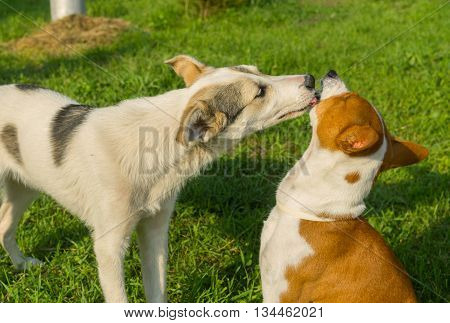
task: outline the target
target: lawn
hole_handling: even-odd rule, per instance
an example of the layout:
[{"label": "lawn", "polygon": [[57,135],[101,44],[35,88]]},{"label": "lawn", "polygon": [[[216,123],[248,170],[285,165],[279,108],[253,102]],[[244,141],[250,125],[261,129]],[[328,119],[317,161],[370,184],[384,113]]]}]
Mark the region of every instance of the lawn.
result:
[{"label": "lawn", "polygon": [[[113,44],[66,57],[18,55],[0,51],[0,83],[36,83],[63,93],[81,102],[96,106],[110,105],[126,98],[155,95],[184,85],[162,61],[179,53],[188,53],[214,66],[254,64],[267,74],[296,74],[308,72],[319,77],[331,68],[336,69],[353,89],[373,102],[382,113],[391,132],[398,136],[421,143],[430,149],[430,156],[420,164],[387,172],[380,177],[368,199],[365,216],[383,235],[414,279],[414,288],[422,302],[445,302],[450,299],[449,230],[450,218],[449,179],[449,81],[450,5],[445,6],[416,26],[377,51],[379,47],[432,13],[445,2],[424,0],[376,1],[349,0],[253,1],[248,5],[219,10],[203,19],[191,8],[176,0],[147,0],[123,1],[89,0],[87,4],[88,15],[124,18],[135,26]],[[306,116],[248,137],[236,150],[208,167],[201,176],[189,182],[180,195],[171,227],[168,272],[168,297],[170,302],[258,302],[262,301],[258,262],[259,237],[263,221],[275,203],[274,196],[278,182],[305,150],[310,138],[309,120]],[[26,212],[18,232],[19,245],[26,254],[44,260],[45,266],[22,273],[15,272],[5,252],[0,250],[0,302],[103,302],[89,230],[78,220],[44,194]],[[49,20],[48,0],[0,0],[0,43],[21,37],[37,28],[29,20],[41,25]],[[126,284],[130,302],[144,302],[137,245],[134,236],[126,260]],[[4,5],[5,1],[25,15],[19,15]]]}]

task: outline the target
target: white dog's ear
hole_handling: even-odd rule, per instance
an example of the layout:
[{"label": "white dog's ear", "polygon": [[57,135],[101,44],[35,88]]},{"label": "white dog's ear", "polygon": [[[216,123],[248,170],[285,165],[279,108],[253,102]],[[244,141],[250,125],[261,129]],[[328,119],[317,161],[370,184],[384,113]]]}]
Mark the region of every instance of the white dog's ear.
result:
[{"label": "white dog's ear", "polygon": [[186,55],[179,55],[165,61],[166,64],[170,65],[179,76],[182,77],[186,85],[189,86],[193,83],[205,72],[213,68],[205,65],[194,58]]},{"label": "white dog's ear", "polygon": [[187,108],[183,114],[180,127],[177,134],[176,140],[185,146],[189,146],[190,143],[201,142],[207,142],[214,137],[226,127],[227,121],[226,115],[220,111],[215,111],[207,105],[209,104],[202,100],[196,100],[191,106]]}]

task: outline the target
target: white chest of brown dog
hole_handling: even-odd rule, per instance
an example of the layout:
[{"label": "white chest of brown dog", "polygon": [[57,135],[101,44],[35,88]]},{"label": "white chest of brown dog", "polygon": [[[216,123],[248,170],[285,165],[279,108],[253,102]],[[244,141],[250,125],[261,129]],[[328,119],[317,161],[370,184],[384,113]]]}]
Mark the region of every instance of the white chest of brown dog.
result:
[{"label": "white chest of brown dog", "polygon": [[310,144],[301,159],[289,172],[278,187],[276,205],[265,222],[261,238],[260,263],[264,302],[415,302],[416,297],[408,276],[401,264],[379,234],[360,216],[365,208],[363,199],[368,195],[378,173],[387,169],[417,163],[428,155],[427,149],[414,143],[395,139],[389,134],[379,113],[368,101],[349,91],[334,71],[330,71],[323,80],[323,89],[320,103],[311,110],[310,115],[313,134]]},{"label": "white chest of brown dog", "polygon": [[145,291],[148,300],[158,302],[165,301],[165,270],[167,255],[168,226],[178,191],[188,178],[198,173],[202,167],[250,133],[263,129],[302,114],[315,98],[314,79],[311,75],[271,76],[262,74],[254,66],[238,66],[226,68],[209,67],[188,56],[181,55],[167,61],[185,81],[187,88],[175,90],[157,96],[123,101],[114,106],[100,109],[92,109],[56,92],[28,85],[8,85],[0,87],[0,170],[4,183],[5,192],[0,212],[0,241],[16,268],[23,269],[40,261],[22,255],[16,243],[16,230],[21,216],[40,191],[47,193],[91,227],[100,280],[106,302],[126,302],[123,272],[123,258],[131,232],[137,228]]}]

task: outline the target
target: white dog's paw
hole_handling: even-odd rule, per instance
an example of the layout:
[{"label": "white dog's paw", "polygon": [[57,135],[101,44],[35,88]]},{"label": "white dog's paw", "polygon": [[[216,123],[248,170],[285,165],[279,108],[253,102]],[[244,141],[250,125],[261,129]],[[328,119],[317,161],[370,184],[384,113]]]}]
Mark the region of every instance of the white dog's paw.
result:
[{"label": "white dog's paw", "polygon": [[15,264],[15,268],[18,270],[23,271],[29,269],[30,267],[37,266],[42,266],[43,264],[44,263],[35,258],[30,257],[26,257],[19,263]]}]

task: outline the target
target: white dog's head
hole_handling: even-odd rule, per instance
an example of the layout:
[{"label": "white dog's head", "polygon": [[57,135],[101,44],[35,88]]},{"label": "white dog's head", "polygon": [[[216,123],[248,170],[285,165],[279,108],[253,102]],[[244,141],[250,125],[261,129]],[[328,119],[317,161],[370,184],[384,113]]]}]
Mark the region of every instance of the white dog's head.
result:
[{"label": "white dog's head", "polygon": [[189,101],[184,110],[177,138],[179,142],[185,145],[197,142],[207,142],[215,137],[227,139],[239,139],[249,134],[302,115],[308,108],[316,102],[313,76],[309,75],[270,76],[262,74],[255,66],[243,65],[231,67],[216,68],[208,66],[191,57],[184,55],[179,55],[165,62],[171,65],[176,73],[184,79],[190,95]]}]

